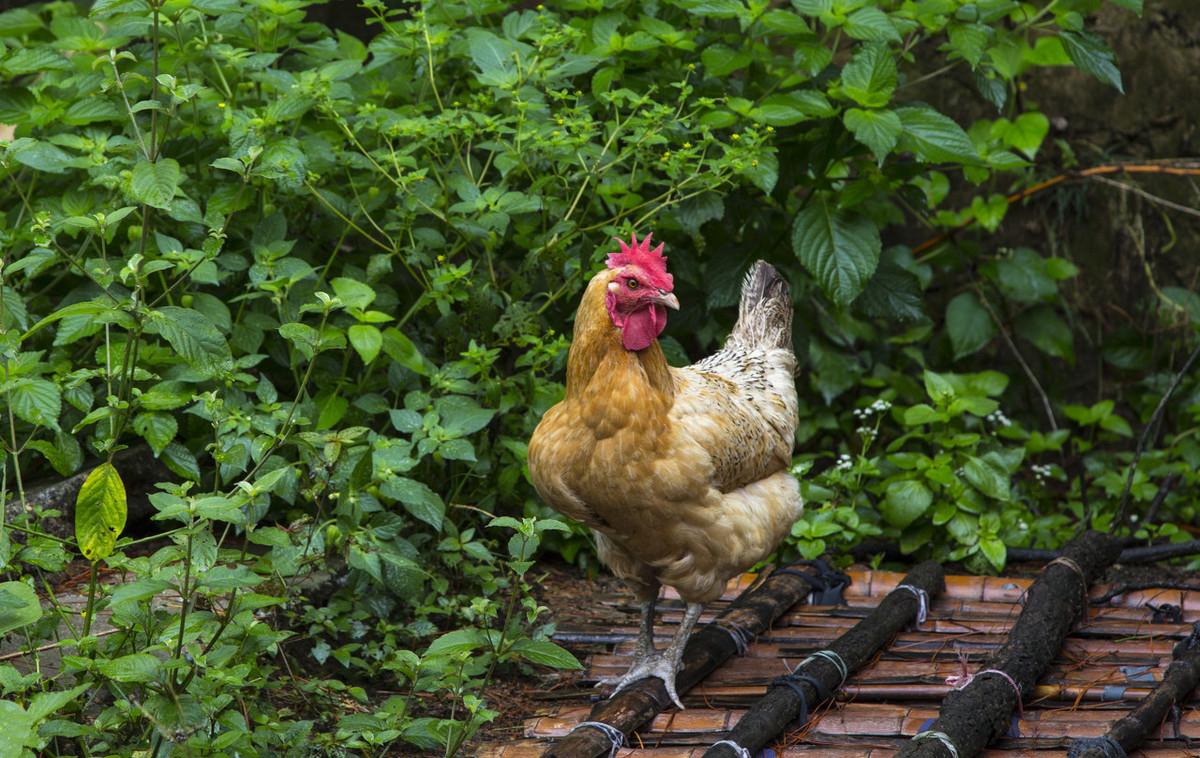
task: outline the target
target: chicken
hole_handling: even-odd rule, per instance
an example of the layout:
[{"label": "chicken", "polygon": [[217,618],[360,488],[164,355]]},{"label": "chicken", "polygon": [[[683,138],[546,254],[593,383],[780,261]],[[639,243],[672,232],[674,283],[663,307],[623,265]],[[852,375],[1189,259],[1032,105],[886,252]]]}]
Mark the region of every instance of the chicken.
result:
[{"label": "chicken", "polygon": [[[729,580],[768,556],[802,512],[798,482],[789,471],[796,423],[795,357],[791,348],[792,307],[788,285],[769,263],[756,261],[745,278],[738,320],[722,349],[688,368],[670,368],[656,339],[666,326],[667,309],[679,309],[661,244],[651,250],[649,234],[639,243],[636,233],[589,283],[578,308],[563,400],[545,413],[530,442],[527,465],[539,495],[557,511],[592,528],[600,559],[633,589],[642,605],[641,624],[633,666],[618,683],[617,691],[643,678],[661,677],[673,702],[682,709],[674,684],[683,649],[705,603],[719,598]],[[652,640],[655,602],[662,585],[673,587],[687,603],[685,616],[668,648],[659,651]]]}]

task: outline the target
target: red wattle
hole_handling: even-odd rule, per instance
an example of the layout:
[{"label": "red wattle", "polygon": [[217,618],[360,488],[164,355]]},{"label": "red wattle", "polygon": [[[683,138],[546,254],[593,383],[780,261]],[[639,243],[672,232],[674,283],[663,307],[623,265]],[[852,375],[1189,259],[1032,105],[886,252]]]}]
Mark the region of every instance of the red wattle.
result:
[{"label": "red wattle", "polygon": [[622,336],[623,345],[627,350],[638,351],[648,348],[659,334],[664,330],[666,323],[666,308],[660,305],[654,304],[633,312],[627,316],[623,325]]}]

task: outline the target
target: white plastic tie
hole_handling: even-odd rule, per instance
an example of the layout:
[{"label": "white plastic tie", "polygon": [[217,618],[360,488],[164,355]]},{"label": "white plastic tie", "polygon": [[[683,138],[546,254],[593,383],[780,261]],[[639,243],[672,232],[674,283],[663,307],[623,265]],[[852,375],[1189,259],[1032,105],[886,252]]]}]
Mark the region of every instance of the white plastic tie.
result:
[{"label": "white plastic tie", "polygon": [[724,739],[713,743],[711,747],[715,747],[719,745],[727,745],[734,751],[739,758],[751,758],[751,754],[747,749],[731,739]]},{"label": "white plastic tie", "polygon": [[943,732],[933,731],[922,731],[913,736],[913,740],[934,740],[942,744],[947,750],[953,758],[959,758],[959,754],[954,744],[947,734]]},{"label": "white plastic tie", "polygon": [[582,728],[589,727],[598,730],[607,737],[610,742],[609,758],[614,758],[621,747],[625,745],[625,736],[623,732],[612,725],[603,722],[593,721],[586,721],[578,724],[571,731],[572,733]]},{"label": "white plastic tie", "polygon": [[901,584],[896,588],[909,591],[915,596],[918,602],[917,623],[919,625],[925,623],[928,615],[929,601],[928,593],[924,590],[909,584]]},{"label": "white plastic tie", "polygon": [[845,683],[848,676],[848,666],[842,659],[839,654],[832,650],[824,649],[815,652],[801,661],[796,670],[803,668],[805,665],[817,658],[822,658],[833,664],[838,670],[841,678],[841,682],[836,689],[840,689]]}]

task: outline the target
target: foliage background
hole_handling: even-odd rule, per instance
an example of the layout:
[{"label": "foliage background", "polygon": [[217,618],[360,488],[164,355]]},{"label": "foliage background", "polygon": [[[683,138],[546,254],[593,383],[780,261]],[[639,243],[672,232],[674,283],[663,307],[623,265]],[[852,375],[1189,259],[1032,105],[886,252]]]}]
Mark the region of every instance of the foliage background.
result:
[{"label": "foliage background", "polygon": [[[524,475],[525,444],[540,414],[559,398],[573,305],[615,235],[651,230],[667,243],[682,308],[663,344],[678,364],[713,351],[733,319],[740,271],[762,256],[786,271],[795,291],[802,413],[796,464],[810,505],[781,556],[814,556],[876,537],[983,572],[1003,569],[1007,546],[1055,546],[1084,524],[1110,528],[1126,487],[1144,539],[1185,539],[1200,449],[1193,437],[1197,387],[1190,377],[1176,390],[1149,449],[1134,461],[1135,440],[1192,346],[1200,309],[1191,268],[1161,264],[1188,229],[1186,192],[1168,214],[1158,196],[1115,190],[1121,278],[1106,276],[1102,257],[1062,231],[1093,222],[1096,193],[1070,184],[1020,210],[1004,198],[1055,173],[1113,159],[1055,113],[1052,80],[1108,87],[1093,110],[1105,110],[1125,81],[1095,21],[1136,25],[1142,2],[965,0],[568,0],[543,6],[467,0],[397,8],[366,0],[363,39],[306,20],[319,9],[297,0],[101,0],[88,9],[61,2],[0,14],[0,121],[16,128],[3,153],[3,419],[5,523],[0,530],[0,630],[29,662],[61,649],[61,671],[0,663],[1,755],[150,749],[155,755],[418,749],[454,754],[493,716],[484,689],[497,675],[576,666],[533,593],[539,554],[595,568],[587,535],[538,503]],[[134,496],[116,454],[160,460],[170,472],[146,501]],[[76,503],[32,508],[33,482],[91,471]],[[91,581],[82,613],[55,593],[56,578],[82,555]],[[928,248],[921,241],[959,227],[967,230]],[[74,505],[74,533],[58,526]]]}]

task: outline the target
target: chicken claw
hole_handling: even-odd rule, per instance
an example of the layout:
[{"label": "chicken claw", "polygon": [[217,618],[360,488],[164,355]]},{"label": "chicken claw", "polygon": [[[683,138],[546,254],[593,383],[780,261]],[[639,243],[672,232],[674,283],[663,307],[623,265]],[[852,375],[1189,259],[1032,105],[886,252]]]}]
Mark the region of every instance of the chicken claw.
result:
[{"label": "chicken claw", "polygon": [[[646,640],[648,649],[639,644],[634,662],[626,674],[618,680],[613,696],[636,682],[647,678],[656,677],[663,681],[671,702],[681,710],[685,709],[677,693],[675,684],[685,646],[703,607],[701,603],[689,603],[686,612],[674,637],[669,645],[663,650],[654,649],[652,640],[648,634],[639,639],[639,643]],[[648,626],[647,621],[652,623],[653,605],[648,612],[643,609],[643,630]],[[600,684],[610,683],[601,680]]]}]

